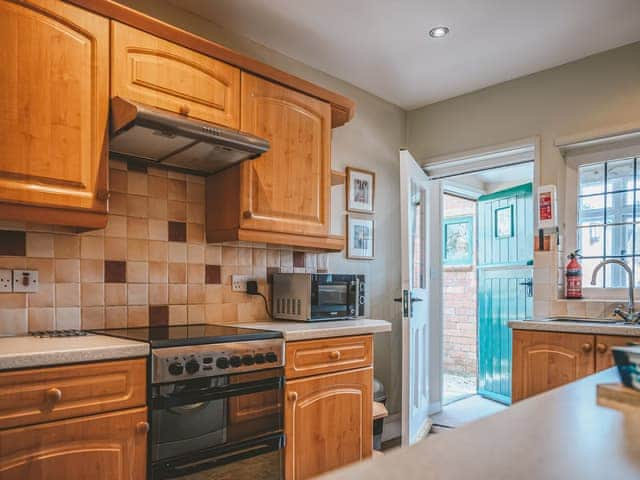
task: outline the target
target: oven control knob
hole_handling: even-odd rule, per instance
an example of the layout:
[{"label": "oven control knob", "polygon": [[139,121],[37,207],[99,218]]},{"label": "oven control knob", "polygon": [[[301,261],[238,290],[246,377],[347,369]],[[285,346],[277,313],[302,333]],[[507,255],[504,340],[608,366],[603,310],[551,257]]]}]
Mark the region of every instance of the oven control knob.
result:
[{"label": "oven control knob", "polygon": [[242,358],[242,363],[245,365],[249,366],[254,364],[255,362],[255,361],[252,355],[244,355]]},{"label": "oven control knob", "polygon": [[230,363],[232,367],[240,367],[242,363],[241,357],[237,356],[232,356],[230,359]]},{"label": "oven control knob", "polygon": [[261,353],[259,353],[255,355],[254,359],[256,364],[264,364],[266,360],[265,357],[265,355]]},{"label": "oven control knob", "polygon": [[190,374],[194,374],[199,371],[200,367],[200,366],[197,360],[193,359],[187,362],[185,366],[186,371]]},{"label": "oven control knob", "polygon": [[229,367],[229,359],[225,357],[219,357],[216,361],[216,367],[220,369],[225,369]]},{"label": "oven control knob", "polygon": [[272,363],[278,362],[277,361],[277,356],[275,352],[267,352],[265,356],[267,362]]},{"label": "oven control knob", "polygon": [[175,363],[171,363],[168,367],[168,370],[170,374],[175,376],[180,375],[183,373],[184,369],[183,364],[179,362],[173,362]]}]

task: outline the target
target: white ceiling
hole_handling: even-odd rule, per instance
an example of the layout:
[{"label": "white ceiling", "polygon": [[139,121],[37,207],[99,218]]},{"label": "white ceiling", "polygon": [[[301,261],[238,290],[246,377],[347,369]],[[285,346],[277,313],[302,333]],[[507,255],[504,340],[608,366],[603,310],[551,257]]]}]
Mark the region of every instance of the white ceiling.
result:
[{"label": "white ceiling", "polygon": [[[640,0],[214,0],[169,0],[175,5],[209,19],[223,27],[359,87],[406,109],[411,109],[562,64],[599,52],[640,40]],[[448,25],[452,31],[446,38],[438,40],[429,39],[426,32],[435,25]]]}]

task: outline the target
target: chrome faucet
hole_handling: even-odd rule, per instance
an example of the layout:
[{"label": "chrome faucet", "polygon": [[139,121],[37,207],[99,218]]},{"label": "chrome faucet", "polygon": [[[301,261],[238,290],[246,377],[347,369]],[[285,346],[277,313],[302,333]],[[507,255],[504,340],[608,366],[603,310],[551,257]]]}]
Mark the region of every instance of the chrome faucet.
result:
[{"label": "chrome faucet", "polygon": [[640,312],[636,312],[634,309],[634,277],[631,268],[623,261],[616,259],[606,259],[601,262],[594,268],[591,281],[591,285],[596,285],[596,280],[598,272],[607,264],[614,264],[624,268],[628,275],[628,299],[627,310],[626,312],[619,307],[614,310],[614,314],[619,316],[623,319],[625,323],[638,323],[640,320]]}]

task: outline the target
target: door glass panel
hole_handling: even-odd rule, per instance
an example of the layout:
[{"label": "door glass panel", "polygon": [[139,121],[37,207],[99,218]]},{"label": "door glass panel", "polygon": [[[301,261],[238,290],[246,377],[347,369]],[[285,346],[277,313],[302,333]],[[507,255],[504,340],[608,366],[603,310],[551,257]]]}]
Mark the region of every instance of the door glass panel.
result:
[{"label": "door glass panel", "polygon": [[426,191],[414,182],[412,180],[411,185],[411,197],[410,212],[412,243],[412,263],[411,267],[412,273],[412,288],[426,288],[426,232],[425,217]]}]

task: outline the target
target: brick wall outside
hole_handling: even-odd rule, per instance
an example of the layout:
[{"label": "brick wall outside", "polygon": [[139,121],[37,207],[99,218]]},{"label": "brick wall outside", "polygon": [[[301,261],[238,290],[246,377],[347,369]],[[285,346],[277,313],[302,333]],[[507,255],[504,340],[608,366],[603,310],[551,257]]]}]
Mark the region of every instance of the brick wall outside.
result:
[{"label": "brick wall outside", "polygon": [[[444,303],[443,307],[444,327],[443,337],[444,359],[444,372],[450,374],[475,377],[477,373],[477,328],[476,305],[477,297],[476,270],[474,266],[452,266],[444,267],[443,278],[443,295]],[[475,215],[475,202],[444,194],[444,218],[468,215]]]}]

